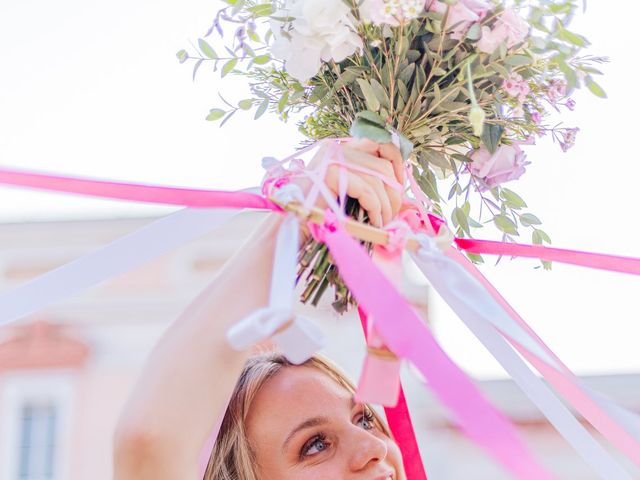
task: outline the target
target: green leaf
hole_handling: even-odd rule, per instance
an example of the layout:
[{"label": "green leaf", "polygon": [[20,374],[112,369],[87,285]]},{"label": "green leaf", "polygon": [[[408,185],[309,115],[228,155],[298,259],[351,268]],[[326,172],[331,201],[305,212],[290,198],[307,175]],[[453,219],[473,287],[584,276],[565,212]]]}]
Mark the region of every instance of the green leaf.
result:
[{"label": "green leaf", "polygon": [[437,181],[434,173],[429,169],[424,169],[423,175],[420,175],[418,170],[415,166],[413,169],[413,175],[421,189],[430,199],[438,203],[441,199],[437,189]]},{"label": "green leaf", "polygon": [[544,242],[551,244],[551,239],[544,231],[537,229],[533,231],[532,236],[532,242],[535,244],[541,244]]},{"label": "green leaf", "polygon": [[365,138],[378,143],[389,143],[392,139],[391,133],[384,128],[363,118],[356,118],[350,129],[350,134],[356,138]]},{"label": "green leaf", "polygon": [[482,32],[480,23],[474,23],[469,29],[467,33],[466,38],[471,41],[478,41],[481,37]]},{"label": "green leaf", "polygon": [[405,136],[401,134],[398,134],[399,146],[403,161],[407,161],[414,147],[413,143]]},{"label": "green leaf", "polygon": [[256,111],[254,118],[256,120],[260,118],[267,110],[269,106],[269,99],[266,99],[262,101],[260,105]]},{"label": "green leaf", "polygon": [[452,221],[460,227],[464,233],[470,236],[470,232],[467,214],[460,208],[456,207],[452,213]]},{"label": "green leaf", "polygon": [[267,3],[259,4],[248,8],[247,10],[255,15],[256,17],[267,16],[271,15],[274,11],[272,2]]},{"label": "green leaf", "polygon": [[496,227],[505,233],[513,235],[518,235],[517,229],[517,225],[509,218],[505,215],[500,214],[495,216],[493,220]]},{"label": "green leaf", "polygon": [[253,105],[253,99],[242,99],[238,104],[239,108],[243,110],[250,110]]},{"label": "green leaf", "polygon": [[593,80],[591,76],[587,76],[586,78],[585,76],[585,83],[588,89],[595,95],[601,98],[607,98],[606,92],[602,88],[602,87]]},{"label": "green leaf", "polygon": [[188,60],[189,57],[187,51],[183,49],[176,53],[176,56],[181,64]]},{"label": "green leaf", "polygon": [[498,146],[501,138],[505,128],[500,125],[491,124],[485,123],[484,125],[483,132],[481,138],[482,142],[486,147],[490,153],[495,153]]},{"label": "green leaf", "polygon": [[438,167],[444,170],[450,170],[451,166],[446,156],[442,153],[438,151],[429,148],[422,151],[418,157],[420,161],[421,159],[429,165],[423,165],[423,168],[428,167],[430,165]]},{"label": "green leaf", "polygon": [[218,57],[216,53],[212,47],[203,39],[199,39],[198,44],[200,49],[204,55],[211,59],[217,59]]},{"label": "green leaf", "polygon": [[357,79],[357,82],[363,94],[368,109],[375,112],[380,111],[381,105],[371,85],[366,80],[362,79]]},{"label": "green leaf", "polygon": [[500,195],[503,200],[507,203],[510,208],[517,209],[526,208],[527,206],[523,199],[513,191],[503,187],[500,190]]},{"label": "green leaf", "polygon": [[285,91],[282,96],[278,103],[277,108],[277,112],[282,113],[283,112],[286,106],[289,99],[289,93]]},{"label": "green leaf", "polygon": [[238,62],[238,58],[233,58],[225,63],[222,69],[222,73],[221,76],[223,77],[227,75],[228,73],[232,71]]},{"label": "green leaf", "polygon": [[389,108],[390,106],[388,94],[384,88],[379,82],[374,79],[372,79],[370,83],[374,94],[382,107]]},{"label": "green leaf", "polygon": [[516,67],[526,65],[533,63],[533,59],[531,57],[524,55],[512,55],[507,57],[504,61],[505,64]]},{"label": "green leaf", "polygon": [[214,108],[213,110],[212,108],[206,118],[207,121],[216,121],[222,118],[226,113],[226,111],[221,109]]},{"label": "green leaf", "polygon": [[264,55],[257,56],[253,58],[253,63],[257,65],[262,65],[268,63],[271,59],[270,55],[266,54]]},{"label": "green leaf", "polygon": [[192,74],[192,79],[195,80],[195,77],[197,72],[202,64],[204,60],[203,59],[199,59],[194,66]]},{"label": "green leaf", "polygon": [[465,254],[473,264],[483,264],[484,260],[482,256],[477,254],[473,254],[468,252],[465,252]]},{"label": "green leaf", "polygon": [[525,227],[527,227],[533,225],[540,225],[542,222],[534,215],[530,213],[525,213],[521,215],[520,214],[519,220],[521,224]]},{"label": "green leaf", "polygon": [[561,27],[558,31],[556,35],[557,38],[563,40],[579,47],[588,47],[589,43],[586,38],[582,36],[569,31]]},{"label": "green leaf", "polygon": [[367,110],[363,110],[365,111],[358,112],[355,119],[363,119],[368,121],[374,124],[386,129],[386,123],[384,119],[379,115],[373,112]]},{"label": "green leaf", "polygon": [[408,85],[414,73],[416,68],[416,64],[415,63],[411,63],[404,68],[403,68],[399,75],[399,79],[406,85]]}]

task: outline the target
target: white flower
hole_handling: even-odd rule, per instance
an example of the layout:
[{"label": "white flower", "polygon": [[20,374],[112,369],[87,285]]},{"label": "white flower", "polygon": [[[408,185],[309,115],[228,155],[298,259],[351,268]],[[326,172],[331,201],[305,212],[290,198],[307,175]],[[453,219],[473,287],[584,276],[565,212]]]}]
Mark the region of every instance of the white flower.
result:
[{"label": "white flower", "polygon": [[425,9],[426,0],[364,0],[359,9],[362,19],[366,22],[370,22],[378,25],[387,24],[393,26],[398,25],[398,20],[409,20],[418,17]]},{"label": "white flower", "polygon": [[288,0],[283,10],[276,12],[275,17],[293,17],[292,21],[287,24],[274,20],[270,23],[274,36],[274,42],[270,50],[274,57],[285,61],[285,68],[290,75],[304,83],[319,72],[322,61],[331,61],[340,62],[363,47],[362,40],[356,31],[349,7],[341,0]]}]

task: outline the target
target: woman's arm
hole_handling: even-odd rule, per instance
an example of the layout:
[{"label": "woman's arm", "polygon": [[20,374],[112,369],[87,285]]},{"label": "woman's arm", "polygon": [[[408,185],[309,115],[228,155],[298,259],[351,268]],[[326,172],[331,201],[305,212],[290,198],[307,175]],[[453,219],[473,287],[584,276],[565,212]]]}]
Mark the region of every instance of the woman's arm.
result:
[{"label": "woman's arm", "polygon": [[[269,215],[248,240],[228,262],[216,278],[165,333],[151,354],[121,416],[115,436],[114,473],[116,480],[178,480],[196,478],[199,454],[219,416],[223,413],[248,354],[231,349],[224,335],[230,326],[256,309],[267,305],[276,235],[282,219],[280,214]],[[347,195],[358,200],[374,223],[380,225],[389,221],[399,211],[401,193],[388,188],[378,177],[349,171]],[[404,180],[399,151],[390,145],[382,146],[366,141],[357,141],[342,147],[346,163],[375,171],[402,184]],[[332,192],[337,193],[340,179],[339,169],[333,166],[328,169],[325,182]],[[309,189],[308,183],[300,181],[301,188]]]},{"label": "woman's arm", "polygon": [[198,464],[198,455],[218,417],[225,407],[249,353],[232,350],[225,340],[225,333],[229,326],[254,310],[267,304],[276,234],[282,216],[274,213],[268,216],[248,241],[225,266],[216,278],[165,333],[150,356],[120,420],[115,439],[115,476],[116,480],[173,479],[195,478]]}]

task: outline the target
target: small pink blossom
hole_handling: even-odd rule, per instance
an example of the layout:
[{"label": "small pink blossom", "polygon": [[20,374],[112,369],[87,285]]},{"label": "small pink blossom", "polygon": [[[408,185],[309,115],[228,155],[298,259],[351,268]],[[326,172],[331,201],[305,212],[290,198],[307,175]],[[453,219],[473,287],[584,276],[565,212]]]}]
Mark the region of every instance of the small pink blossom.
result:
[{"label": "small pink blossom", "polygon": [[561,134],[563,138],[560,143],[561,149],[565,152],[575,145],[575,142],[577,134],[580,129],[576,127],[577,128],[572,128],[564,130]]},{"label": "small pink blossom", "polygon": [[483,146],[473,152],[470,157],[473,160],[469,167],[472,174],[480,180],[480,190],[485,190],[490,189],[505,182],[517,179],[526,172],[525,166],[530,163],[525,161],[526,156],[517,143],[510,145],[500,145],[492,155],[484,146]]},{"label": "small pink blossom", "polygon": [[512,9],[507,9],[498,17],[493,29],[483,25],[482,31],[482,35],[477,45],[479,50],[485,53],[491,54],[502,42],[506,42],[506,46],[510,49],[525,40],[529,32],[529,24],[523,19]]},{"label": "small pink blossom", "polygon": [[566,96],[567,90],[567,85],[565,80],[559,79],[553,79],[549,84],[547,92],[547,96],[551,103],[555,103],[562,98]]},{"label": "small pink blossom", "polygon": [[505,79],[503,83],[503,87],[508,94],[513,97],[516,97],[521,104],[524,101],[531,90],[529,86],[527,81],[522,78],[522,76],[516,73],[512,73],[509,78]]},{"label": "small pink blossom", "polygon": [[536,110],[535,110],[530,113],[531,117],[531,120],[536,124],[540,124],[541,120],[542,120],[542,116],[540,112]]},{"label": "small pink blossom", "polygon": [[[485,0],[458,0],[456,4],[449,6],[449,8],[445,29],[451,29],[450,37],[458,41],[465,36],[471,25],[481,20],[486,14],[491,5]],[[438,0],[431,0],[426,10],[444,14],[448,7],[445,3]]]},{"label": "small pink blossom", "polygon": [[573,111],[575,109],[576,103],[573,99],[570,98],[566,101],[565,106],[571,111]]}]

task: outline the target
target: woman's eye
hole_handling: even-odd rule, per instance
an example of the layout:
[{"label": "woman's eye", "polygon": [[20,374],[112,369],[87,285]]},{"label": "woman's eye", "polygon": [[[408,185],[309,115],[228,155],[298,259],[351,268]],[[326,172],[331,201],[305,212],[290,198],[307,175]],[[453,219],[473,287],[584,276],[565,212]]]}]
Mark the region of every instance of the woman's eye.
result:
[{"label": "woman's eye", "polygon": [[313,438],[308,442],[305,445],[302,450],[301,455],[303,457],[309,456],[320,453],[328,448],[328,443],[323,435],[318,435]]},{"label": "woman's eye", "polygon": [[374,428],[375,428],[374,417],[372,413],[367,411],[366,410],[358,420],[356,424],[366,430],[370,430]]}]

